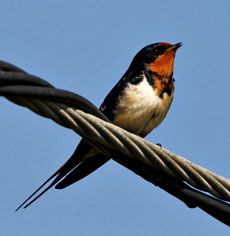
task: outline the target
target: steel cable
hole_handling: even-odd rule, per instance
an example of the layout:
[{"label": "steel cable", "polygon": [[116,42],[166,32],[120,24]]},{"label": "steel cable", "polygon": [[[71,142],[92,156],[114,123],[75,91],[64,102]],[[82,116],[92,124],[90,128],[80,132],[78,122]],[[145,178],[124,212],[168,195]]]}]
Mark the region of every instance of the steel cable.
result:
[{"label": "steel cable", "polygon": [[[72,129],[91,143],[101,150],[111,158],[129,168],[147,180],[161,187],[170,193],[184,201],[188,206],[193,207],[198,206],[216,218],[227,224],[230,224],[230,209],[226,201],[230,202],[230,180],[218,175],[183,158],[158,145],[150,143],[140,137],[110,123],[108,119],[92,104],[87,100],[80,96],[69,92],[57,89],[45,81],[37,77],[28,74],[19,68],[12,66],[4,62],[0,62],[0,96],[4,96],[11,101],[17,104],[28,108],[39,115],[52,119],[57,123],[65,127]],[[191,201],[192,204],[184,198],[187,193],[183,195],[188,190],[196,194],[195,200],[200,199],[202,206]],[[214,196],[214,198],[208,195],[201,199],[198,191],[193,192],[193,188],[206,192]],[[140,170],[132,165],[136,162],[144,166],[147,170]],[[213,209],[207,207],[204,203],[203,199],[210,199],[209,205],[213,206]],[[177,192],[170,188],[171,183],[174,188],[176,186],[181,190]],[[168,183],[164,178],[171,179]],[[213,210],[216,207],[220,212]],[[182,182],[188,184],[183,186]],[[186,191],[183,194],[183,187]]]}]

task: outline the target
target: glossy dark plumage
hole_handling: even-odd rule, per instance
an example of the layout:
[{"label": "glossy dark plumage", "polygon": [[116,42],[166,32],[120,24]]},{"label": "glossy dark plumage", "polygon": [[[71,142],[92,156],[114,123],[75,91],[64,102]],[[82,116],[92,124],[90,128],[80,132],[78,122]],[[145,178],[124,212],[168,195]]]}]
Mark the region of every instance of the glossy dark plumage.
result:
[{"label": "glossy dark plumage", "polygon": [[[176,51],[182,44],[180,43],[173,45],[166,43],[155,43],[145,47],[137,53],[126,72],[106,97],[99,109],[112,121],[131,132],[133,132],[141,136],[145,136],[163,120],[169,108],[172,101],[174,84],[173,77],[173,64]],[[53,186],[56,185],[55,188],[60,189],[64,188],[83,178],[107,162],[109,158],[92,147],[86,140],[82,139],[73,154],[65,164],[61,167],[41,186],[28,198],[19,206],[17,210],[23,206],[26,207],[28,206]],[[138,118],[135,124],[135,112],[141,116],[145,117],[146,113],[151,112],[151,108],[154,113],[147,118],[143,118],[143,122],[138,123]],[[53,179],[52,183],[33,199],[32,199],[51,179]],[[132,124],[126,124],[126,119],[132,119],[132,115],[134,118],[133,124],[141,127],[132,127]],[[145,101],[145,87],[148,90],[146,95],[150,96]],[[123,104],[123,98],[129,102],[131,104]],[[139,97],[135,97],[136,92]],[[139,102],[142,106],[138,106]],[[121,109],[127,109],[127,111]]]}]

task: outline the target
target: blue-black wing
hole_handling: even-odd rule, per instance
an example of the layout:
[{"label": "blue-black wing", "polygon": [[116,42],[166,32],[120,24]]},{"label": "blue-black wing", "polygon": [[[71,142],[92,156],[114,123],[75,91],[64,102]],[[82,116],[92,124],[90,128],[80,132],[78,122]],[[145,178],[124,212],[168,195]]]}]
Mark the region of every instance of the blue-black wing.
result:
[{"label": "blue-black wing", "polygon": [[[53,186],[58,189],[62,189],[80,180],[88,175],[100,167],[107,162],[110,158],[103,154],[104,153],[97,152],[92,156],[85,158],[90,151],[95,148],[84,139],[82,139],[72,155],[63,166],[62,166],[51,176],[33,193],[19,206],[16,210],[20,209],[22,207],[26,208],[36,200],[39,198]],[[144,77],[140,75],[135,75],[128,71],[125,74],[113,88],[110,92],[106,97],[100,107],[100,110],[108,117],[111,122],[113,122],[115,114],[115,110],[118,99],[119,99],[128,83],[135,84],[139,83]],[[53,180],[43,191],[39,192],[47,184],[51,181]]]}]

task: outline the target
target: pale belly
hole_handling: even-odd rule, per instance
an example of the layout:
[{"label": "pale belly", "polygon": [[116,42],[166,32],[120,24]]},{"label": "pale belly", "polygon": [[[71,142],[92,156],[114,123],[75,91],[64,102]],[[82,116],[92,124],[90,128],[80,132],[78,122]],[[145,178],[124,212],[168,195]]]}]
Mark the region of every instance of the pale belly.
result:
[{"label": "pale belly", "polygon": [[119,102],[115,110],[116,114],[113,122],[117,125],[131,132],[143,137],[149,133],[161,123],[167,114],[173,99],[173,95],[170,96],[166,93],[164,93],[162,98],[158,97],[153,89],[145,79],[140,84],[136,85],[129,85],[125,90],[122,97]]}]

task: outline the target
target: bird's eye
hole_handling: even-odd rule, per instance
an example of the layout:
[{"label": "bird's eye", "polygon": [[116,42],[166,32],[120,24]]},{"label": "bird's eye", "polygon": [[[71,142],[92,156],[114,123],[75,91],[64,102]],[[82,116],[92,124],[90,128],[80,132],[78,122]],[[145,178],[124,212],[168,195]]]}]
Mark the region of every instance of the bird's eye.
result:
[{"label": "bird's eye", "polygon": [[159,55],[163,54],[165,50],[165,48],[161,46],[156,47],[153,51],[155,53],[153,54]]},{"label": "bird's eye", "polygon": [[157,45],[159,46],[155,46],[153,49],[153,47],[149,48],[148,49],[146,53],[145,52],[144,57],[146,59],[144,59],[146,63],[149,63],[155,60],[158,56],[163,54],[164,53],[166,48],[161,45]]}]

